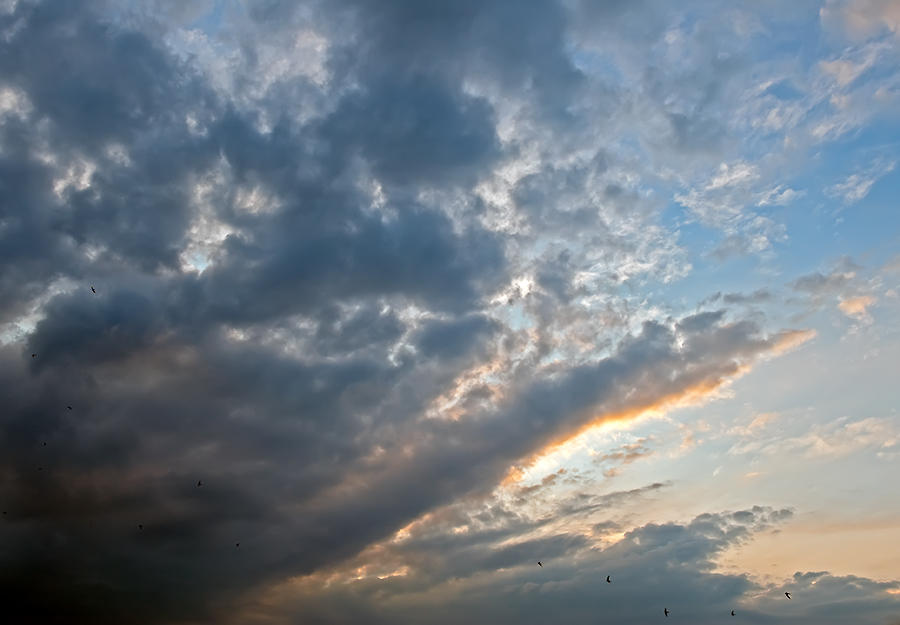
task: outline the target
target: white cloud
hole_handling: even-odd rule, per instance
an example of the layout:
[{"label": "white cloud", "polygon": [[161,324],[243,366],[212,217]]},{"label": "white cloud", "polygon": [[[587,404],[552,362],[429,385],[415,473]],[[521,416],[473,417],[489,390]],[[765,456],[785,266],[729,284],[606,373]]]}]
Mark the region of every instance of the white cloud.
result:
[{"label": "white cloud", "polygon": [[807,194],[804,190],[798,191],[784,185],[778,185],[764,192],[758,202],[759,206],[775,205],[778,206],[785,206]]},{"label": "white cloud", "polygon": [[891,172],[895,167],[896,161],[876,161],[865,171],[852,174],[842,181],[825,189],[826,195],[835,198],[841,198],[845,204],[853,204],[866,197],[874,184],[882,177]]},{"label": "white cloud", "polygon": [[794,456],[801,455],[807,458],[824,458],[837,459],[867,449],[889,452],[896,451],[900,434],[896,422],[890,419],[870,417],[853,421],[848,417],[842,417],[823,424],[813,424],[806,433],[795,436],[786,436],[769,428],[744,428],[733,430],[740,438],[727,452],[732,455]]},{"label": "white cloud", "polygon": [[819,66],[825,74],[832,78],[839,88],[845,88],[856,80],[876,64],[879,58],[886,50],[886,46],[880,43],[872,43],[857,49],[851,49],[846,51],[838,58],[826,61],[820,61]]}]

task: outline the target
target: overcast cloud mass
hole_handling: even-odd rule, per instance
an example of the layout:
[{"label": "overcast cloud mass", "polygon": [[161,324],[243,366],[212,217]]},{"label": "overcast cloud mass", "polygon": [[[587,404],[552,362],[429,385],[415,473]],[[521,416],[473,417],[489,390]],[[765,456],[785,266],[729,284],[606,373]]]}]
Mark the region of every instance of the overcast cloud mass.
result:
[{"label": "overcast cloud mass", "polygon": [[19,624],[430,624],[647,623],[669,610],[674,623],[733,623],[897,625],[900,621],[900,420],[896,375],[900,367],[900,9],[894,0],[709,1],[523,0],[84,1],[3,0],[0,8],[0,604]]}]

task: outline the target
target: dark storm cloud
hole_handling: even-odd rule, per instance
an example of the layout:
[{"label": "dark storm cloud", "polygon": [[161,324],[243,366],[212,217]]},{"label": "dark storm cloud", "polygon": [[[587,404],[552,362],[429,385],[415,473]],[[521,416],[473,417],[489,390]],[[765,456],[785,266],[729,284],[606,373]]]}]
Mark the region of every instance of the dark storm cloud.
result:
[{"label": "dark storm cloud", "polygon": [[448,321],[433,321],[424,323],[416,341],[417,346],[424,356],[428,357],[451,358],[465,355],[477,344],[483,342],[497,330],[497,323],[482,315],[473,315],[461,319]]},{"label": "dark storm cloud", "polygon": [[[674,334],[664,327],[648,323],[641,334],[623,341],[615,355],[599,363],[571,369],[551,379],[537,379],[517,390],[507,406],[492,414],[463,419],[458,422],[435,422],[394,430],[396,441],[383,441],[387,453],[378,458],[361,460],[355,471],[351,466],[343,483],[320,498],[323,523],[344,539],[317,555],[307,551],[306,562],[311,565],[316,557],[331,559],[330,549],[349,555],[352,551],[349,540],[359,540],[359,548],[438,503],[478,491],[497,482],[510,465],[552,441],[575,431],[595,414],[626,408],[619,396],[640,382],[644,390],[633,396],[636,402],[649,402],[699,384],[708,384],[734,370],[745,359],[774,345],[767,340],[754,338],[753,324],[707,328],[706,338],[712,343],[719,332],[727,344],[710,359],[686,360],[677,349]],[[395,502],[390,510],[378,505],[383,501]],[[355,475],[367,476],[360,484]],[[367,519],[364,528],[358,523],[361,518]],[[744,334],[744,342],[735,337]]]},{"label": "dark storm cloud", "polygon": [[[154,326],[137,313],[118,331],[115,322],[125,320],[104,307],[139,308],[143,301],[133,296],[93,299],[100,312],[87,315],[79,326],[97,345],[64,342],[71,330],[48,331],[62,320],[53,307],[34,337],[47,349],[69,350],[70,358],[54,358],[29,378],[12,352],[5,349],[4,389],[16,390],[7,405],[17,406],[5,422],[4,448],[15,449],[14,479],[3,488],[22,545],[5,556],[10,584],[16,578],[41,587],[42,604],[27,603],[50,623],[74,592],[98,602],[110,596],[142,610],[148,622],[165,621],[169,614],[199,617],[226,606],[226,593],[316,569],[352,555],[432,507],[495,484],[511,464],[582,425],[591,414],[624,408],[620,395],[639,383],[643,389],[629,401],[644,402],[728,375],[746,359],[773,346],[752,324],[722,325],[712,321],[684,330],[690,347],[702,339],[724,345],[707,357],[678,349],[673,331],[653,323],[622,343],[613,357],[521,385],[501,410],[453,422],[417,422],[408,418],[422,411],[427,393],[397,403],[415,380],[411,363],[394,366],[361,357],[336,363],[302,362],[248,345],[222,345],[214,332],[195,339],[167,331],[150,340]],[[54,441],[47,473],[35,478],[33,443],[43,437]],[[98,580],[98,595],[64,581],[68,562],[79,562],[78,577]],[[465,332],[451,326],[421,337],[425,345],[465,339]],[[126,355],[103,347],[117,331],[131,350]],[[32,562],[45,562],[36,578],[22,577]],[[162,589],[151,605],[140,589],[148,586]],[[74,528],[65,521],[77,509],[84,524]],[[64,401],[78,406],[74,416],[62,411]],[[200,475],[207,490],[191,490]],[[66,539],[46,544],[50,531]],[[36,497],[45,503],[35,510],[27,503]],[[140,536],[132,530],[140,522],[146,527]],[[79,307],[61,301],[73,315]],[[230,551],[240,541],[240,557]]]},{"label": "dark storm cloud", "polygon": [[[20,228],[3,233],[17,245],[2,248],[19,250],[14,263],[31,265],[31,271],[18,277],[25,282],[69,274],[79,277],[92,269],[79,248],[89,245],[102,249],[100,265],[125,261],[147,271],[177,267],[177,252],[190,217],[185,198],[187,174],[204,168],[215,154],[211,146],[184,133],[184,112],[211,106],[211,95],[189,68],[178,63],[144,34],[96,21],[86,7],[66,4],[21,2],[6,20],[19,24],[4,42],[0,72],[6,84],[24,92],[31,107],[28,133],[8,140],[17,129],[6,124],[3,130],[20,170],[3,174],[5,185],[15,185],[3,202],[17,217]],[[67,163],[78,165],[95,164],[88,189],[65,189],[61,200],[54,195],[52,180],[66,174]],[[118,162],[107,150],[113,146],[124,146],[131,163]],[[59,161],[54,167],[37,157],[42,149]]]},{"label": "dark storm cloud", "polygon": [[183,296],[209,318],[233,323],[252,323],[297,312],[311,312],[328,301],[361,297],[405,295],[439,309],[465,311],[475,305],[486,287],[495,284],[503,274],[504,259],[501,245],[495,236],[472,228],[461,234],[454,233],[450,220],[442,214],[426,210],[411,210],[394,222],[386,223],[376,217],[353,214],[353,228],[307,230],[303,227],[315,219],[310,216],[284,215],[259,228],[253,240],[233,235],[224,243],[225,256],[199,278],[186,281]]},{"label": "dark storm cloud", "polygon": [[483,2],[472,0],[450,3],[423,3],[412,0],[402,0],[378,6],[367,2],[343,2],[355,11],[360,41],[368,49],[357,58],[365,65],[420,74],[437,73],[457,81],[467,74],[491,77],[508,89],[526,93],[549,113],[563,114],[573,92],[581,82],[582,76],[570,61],[565,49],[566,14],[560,5],[554,2],[524,4],[510,0]]},{"label": "dark storm cloud", "polygon": [[404,324],[393,311],[382,309],[373,302],[344,314],[336,309],[323,312],[321,320],[316,331],[316,345],[323,355],[350,352],[371,346],[380,346],[394,343],[403,334]]},{"label": "dark storm cloud", "polygon": [[456,92],[430,78],[416,76],[406,81],[386,76],[371,85],[364,94],[348,96],[321,130],[329,140],[343,142],[360,151],[380,179],[392,183],[444,184],[460,177],[471,183],[499,156],[499,143],[495,134],[491,108],[485,101]]},{"label": "dark storm cloud", "polygon": [[[175,263],[174,253],[187,219],[181,198],[185,163],[205,157],[182,132],[169,130],[188,101],[202,108],[205,96],[188,71],[174,63],[143,35],[95,22],[83,7],[57,3],[39,4],[20,2],[12,14],[0,16],[0,29],[8,33],[0,44],[0,75],[5,86],[24,94],[28,104],[24,118],[6,118],[0,131],[4,148],[0,157],[0,181],[3,191],[0,211],[6,225],[0,232],[3,266],[0,276],[0,294],[12,310],[26,297],[37,295],[48,280],[68,275],[82,276],[90,265],[79,246],[93,245],[150,270]],[[66,163],[83,164],[86,159],[98,165],[90,190],[64,190],[62,204],[54,193],[54,180],[66,174]],[[127,170],[104,151],[112,143],[127,145],[135,165]],[[55,167],[42,158],[41,151],[61,162]],[[138,138],[159,133],[147,147]]]},{"label": "dark storm cloud", "polygon": [[[360,150],[377,173],[408,182],[449,182],[461,175],[469,180],[496,155],[496,139],[488,106],[447,86],[418,79],[405,83],[369,81],[363,96],[351,94],[322,124],[300,129],[284,120],[265,136],[235,112],[221,111],[202,137],[186,132],[185,115],[206,106],[203,116],[217,115],[215,99],[198,78],[139,33],[95,22],[86,11],[20,3],[16,17],[25,23],[5,45],[3,73],[27,95],[33,107],[32,121],[45,120],[50,124],[37,126],[63,161],[86,159],[98,165],[86,190],[68,189],[61,203],[47,190],[57,173],[25,153],[36,139],[14,123],[3,126],[7,135],[14,133],[21,152],[6,162],[7,210],[16,210],[17,228],[6,228],[4,283],[8,289],[34,279],[75,273],[112,271],[108,264],[124,261],[146,271],[176,267],[191,216],[190,186],[223,156],[235,182],[256,182],[285,199],[283,212],[266,219],[237,215],[226,200],[215,207],[216,216],[242,230],[225,248],[225,257],[204,288],[213,308],[228,316],[221,290],[249,315],[266,306],[266,293],[294,291],[293,302],[271,301],[270,306],[301,307],[311,299],[303,287],[330,284],[344,296],[349,291],[376,293],[428,289],[431,295],[455,307],[471,305],[476,281],[495,279],[504,261],[499,243],[477,229],[453,235],[446,217],[411,206],[404,208],[403,217],[387,225],[360,211],[369,200],[351,192],[334,191],[334,183]],[[105,151],[112,144],[124,145],[131,163],[116,163]],[[88,267],[77,246],[98,246],[101,258]],[[40,50],[61,49],[66,63],[44,62]],[[240,279],[256,284],[253,301]],[[44,271],[21,275],[27,262]],[[389,106],[390,99],[407,104],[401,109]],[[375,124],[370,117],[380,110],[384,114]]]},{"label": "dark storm cloud", "polygon": [[[0,347],[0,499],[8,513],[0,526],[0,598],[6,610],[35,623],[123,623],[221,622],[257,589],[341,563],[433,509],[492,489],[511,467],[608,413],[645,407],[696,388],[714,387],[778,344],[754,323],[700,315],[669,325],[649,321],[605,357],[547,371],[518,370],[502,402],[477,402],[456,421],[423,418],[476,356],[487,361],[508,331],[481,308],[508,276],[505,239],[475,222],[462,224],[418,198],[422,192],[470,190],[503,156],[490,104],[466,91],[464,79],[482,73],[511,91],[521,90],[551,122],[558,121],[583,78],[565,55],[565,13],[556,3],[466,2],[438,6],[421,2],[315,4],[321,23],[351,27],[330,52],[330,102],[310,120],[300,121],[283,98],[293,85],[262,95],[261,109],[280,111],[269,123],[212,85],[186,55],[167,47],[159,26],[120,10],[102,18],[94,5],[19,2],[0,24],[0,80],[26,97],[30,110],[3,118],[0,158],[0,320],[15,319],[41,298],[38,321],[25,338]],[[561,533],[481,553],[467,546],[447,570],[515,568],[537,550],[554,556],[585,551],[585,538]],[[569,295],[568,258],[561,256],[539,276],[542,287],[562,300]],[[292,23],[295,4],[271,2],[253,6],[249,13],[267,24]],[[699,559],[710,551],[690,539],[700,529],[653,529]],[[203,271],[185,270],[182,256],[192,244],[210,244]],[[338,604],[305,622],[373,616],[365,605],[355,613]],[[567,514],[589,514],[616,500],[588,497],[571,502]],[[257,187],[267,199],[261,210],[242,209],[238,190]],[[372,207],[371,175],[384,182],[384,211]],[[201,241],[207,221],[231,232],[224,240]],[[173,19],[192,20],[198,13],[169,7]],[[486,512],[497,521],[512,512]],[[476,385],[471,397],[489,397]]]},{"label": "dark storm cloud", "polygon": [[[406,330],[393,307],[410,299],[426,309],[459,313],[458,321],[426,327],[420,335],[422,351],[434,355],[470,351],[489,336],[493,325],[480,315],[465,315],[504,274],[504,252],[499,238],[471,225],[457,232],[445,214],[404,201],[390,220],[364,211],[372,200],[354,189],[353,167],[363,157],[372,171],[396,185],[470,184],[499,155],[491,109],[447,81],[372,79],[323,118],[306,126],[280,119],[271,133],[260,132],[251,119],[223,104],[199,76],[144,33],[102,21],[86,6],[22,3],[3,19],[0,70],[4,85],[23,93],[30,107],[23,115],[3,118],[0,175],[2,190],[3,320],[18,316],[54,279],[75,280],[75,291],[51,298],[31,336],[3,348],[2,502],[4,510],[2,566],[3,603],[34,622],[157,622],[211,617],[228,593],[350,553],[422,508],[417,502],[363,518],[372,501],[342,509],[315,501],[359,462],[453,378],[453,367],[428,366],[429,379],[412,372],[409,353],[391,364],[385,358]],[[235,230],[202,275],[180,273],[179,255],[201,209]],[[209,208],[196,207],[193,186],[219,168],[229,183],[258,185],[275,198],[271,212],[251,216],[236,209],[233,195],[219,189]],[[288,327],[291,315],[307,315],[309,352],[304,360],[253,345],[231,345],[220,325],[246,325],[248,334],[273,344],[268,332]],[[85,171],[86,183],[52,190],[71,165]],[[185,116],[206,120],[203,132],[191,132]],[[372,529],[345,540],[361,520]],[[294,533],[296,547],[282,548]],[[19,358],[34,350],[41,359]],[[109,152],[120,145],[124,158]]]}]

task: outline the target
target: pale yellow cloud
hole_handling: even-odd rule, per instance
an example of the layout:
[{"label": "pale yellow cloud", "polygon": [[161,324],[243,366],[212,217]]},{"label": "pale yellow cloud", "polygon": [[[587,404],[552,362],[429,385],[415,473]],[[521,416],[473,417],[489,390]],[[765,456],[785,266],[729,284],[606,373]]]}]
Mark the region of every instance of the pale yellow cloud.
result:
[{"label": "pale yellow cloud", "polygon": [[876,299],[872,296],[865,295],[846,298],[842,298],[838,305],[839,309],[846,315],[857,320],[865,320],[869,319],[868,308],[876,303]]},{"label": "pale yellow cloud", "polygon": [[825,21],[837,21],[853,35],[864,36],[875,34],[881,29],[886,28],[900,37],[900,3],[895,0],[831,0],[820,11],[820,17]]},{"label": "pale yellow cloud", "polygon": [[807,330],[792,330],[784,331],[778,334],[774,345],[770,354],[777,356],[788,352],[815,338],[817,334],[816,330],[809,329]]},{"label": "pale yellow cloud", "polygon": [[750,573],[755,576],[781,579],[791,577],[797,570],[818,571],[826,570],[838,575],[850,574],[886,580],[896,578],[896,573],[900,568],[900,553],[883,548],[900,542],[900,520],[888,518],[876,518],[848,520],[811,516],[790,522],[777,532],[759,534],[751,541],[736,545],[725,552],[719,560],[719,570],[725,572]]}]

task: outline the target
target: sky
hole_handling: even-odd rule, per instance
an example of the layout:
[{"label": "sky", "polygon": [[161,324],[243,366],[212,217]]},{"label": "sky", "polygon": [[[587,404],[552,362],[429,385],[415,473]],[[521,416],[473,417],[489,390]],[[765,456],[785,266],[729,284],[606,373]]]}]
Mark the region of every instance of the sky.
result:
[{"label": "sky", "polygon": [[900,391],[900,3],[893,0],[746,1],[666,0],[390,0],[2,1],[0,9],[0,606],[30,623],[171,625],[647,623],[668,617],[673,623],[900,624]]}]

